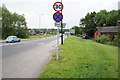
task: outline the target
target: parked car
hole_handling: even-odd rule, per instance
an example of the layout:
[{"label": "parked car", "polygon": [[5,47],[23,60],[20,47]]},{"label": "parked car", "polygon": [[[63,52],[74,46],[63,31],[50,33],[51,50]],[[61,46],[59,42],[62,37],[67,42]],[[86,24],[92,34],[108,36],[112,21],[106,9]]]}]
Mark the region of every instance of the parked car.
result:
[{"label": "parked car", "polygon": [[10,43],[15,42],[20,42],[20,38],[19,38],[16,36],[8,36],[6,39],[6,43],[12,42]]},{"label": "parked car", "polygon": [[82,36],[82,39],[90,39],[90,37],[84,36]]}]

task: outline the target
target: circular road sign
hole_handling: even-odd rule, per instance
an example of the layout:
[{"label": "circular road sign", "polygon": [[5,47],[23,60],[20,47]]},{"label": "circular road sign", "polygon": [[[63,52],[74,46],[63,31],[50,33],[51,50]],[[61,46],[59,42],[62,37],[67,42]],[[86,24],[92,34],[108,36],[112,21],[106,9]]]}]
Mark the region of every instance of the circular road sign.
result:
[{"label": "circular road sign", "polygon": [[58,22],[62,21],[63,17],[62,12],[61,14],[58,10],[57,12],[53,14],[53,19],[57,22]]},{"label": "circular road sign", "polygon": [[53,6],[53,9],[56,11],[62,11],[63,9],[63,4],[60,2],[55,2]]}]

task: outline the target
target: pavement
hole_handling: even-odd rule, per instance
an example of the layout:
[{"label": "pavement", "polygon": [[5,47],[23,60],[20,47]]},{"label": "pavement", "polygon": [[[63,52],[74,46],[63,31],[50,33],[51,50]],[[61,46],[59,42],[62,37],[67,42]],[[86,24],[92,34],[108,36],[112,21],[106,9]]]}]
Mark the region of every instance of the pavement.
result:
[{"label": "pavement", "polygon": [[18,43],[2,43],[2,46],[0,48],[2,47],[2,77],[5,78],[38,78],[38,77],[40,73],[41,72],[42,72],[45,66],[49,61],[51,59],[52,55],[53,52],[56,51],[56,43],[57,43],[56,39],[57,37],[55,36],[54,36],[47,38],[35,39],[25,40]]}]

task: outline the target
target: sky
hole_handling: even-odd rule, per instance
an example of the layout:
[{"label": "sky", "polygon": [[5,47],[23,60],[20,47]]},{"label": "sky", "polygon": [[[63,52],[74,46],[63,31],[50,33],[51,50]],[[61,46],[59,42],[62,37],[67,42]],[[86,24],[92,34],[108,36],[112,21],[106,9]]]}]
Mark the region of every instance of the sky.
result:
[{"label": "sky", "polygon": [[[60,2],[61,0],[1,0],[0,3],[1,4],[5,4],[5,5],[9,11],[13,13],[15,12],[22,15],[23,14],[24,14],[26,19],[28,29],[29,28],[57,28],[54,25],[55,21],[53,19],[53,14],[57,11],[54,11],[53,6],[54,3],[56,2]],[[62,13],[63,11],[63,23],[67,23],[66,28],[70,28],[74,26],[79,26],[80,19],[84,17],[88,12],[94,12],[92,11],[100,12],[98,11],[106,9],[107,11],[116,10],[118,9],[118,3],[120,0],[62,0],[62,2],[64,7]]]}]

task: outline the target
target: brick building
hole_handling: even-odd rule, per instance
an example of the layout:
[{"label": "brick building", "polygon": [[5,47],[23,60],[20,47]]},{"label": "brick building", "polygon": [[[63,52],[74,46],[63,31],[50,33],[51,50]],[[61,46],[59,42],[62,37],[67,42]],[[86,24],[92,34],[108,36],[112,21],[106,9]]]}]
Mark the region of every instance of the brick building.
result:
[{"label": "brick building", "polygon": [[35,35],[36,34],[34,29],[29,29],[29,34],[31,35]]},{"label": "brick building", "polygon": [[94,33],[94,40],[95,40],[100,37],[100,36],[105,35],[109,38],[115,38],[117,34],[119,29],[120,29],[120,20],[117,21],[117,26],[113,26],[105,27],[97,27]]},{"label": "brick building", "polygon": [[116,37],[118,30],[119,26],[111,26],[109,27],[97,27],[94,34],[94,40],[95,40],[100,37],[100,36],[105,35],[109,38],[111,38]]}]

